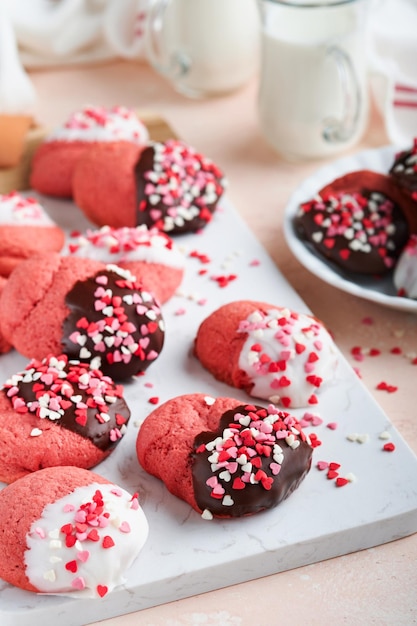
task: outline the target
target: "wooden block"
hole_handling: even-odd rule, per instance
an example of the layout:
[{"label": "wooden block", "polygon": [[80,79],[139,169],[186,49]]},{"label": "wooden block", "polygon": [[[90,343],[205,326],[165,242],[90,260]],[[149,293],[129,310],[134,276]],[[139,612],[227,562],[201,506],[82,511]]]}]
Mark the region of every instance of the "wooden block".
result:
[{"label": "wooden block", "polygon": [[[23,155],[19,163],[16,167],[8,168],[0,168],[0,193],[4,194],[14,190],[27,190],[29,187],[30,166],[33,155],[37,147],[43,140],[49,132],[48,128],[38,126],[29,130],[26,140]],[[164,119],[152,111],[141,111],[137,111],[138,117],[142,120],[149,130],[150,138],[155,141],[165,141],[171,138],[177,138],[177,134],[174,131]]]}]

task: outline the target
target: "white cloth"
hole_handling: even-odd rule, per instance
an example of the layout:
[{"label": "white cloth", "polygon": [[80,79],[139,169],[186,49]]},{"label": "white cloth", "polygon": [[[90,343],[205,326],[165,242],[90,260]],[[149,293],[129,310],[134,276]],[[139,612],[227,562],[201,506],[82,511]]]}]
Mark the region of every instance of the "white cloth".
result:
[{"label": "white cloth", "polygon": [[[0,111],[27,108],[33,98],[29,82],[22,67],[30,68],[98,61],[116,57],[141,58],[145,57],[144,38],[147,11],[152,0],[0,0]],[[372,84],[377,102],[383,114],[389,139],[395,144],[408,145],[413,137],[417,137],[417,0],[370,0],[369,29],[369,66]]]},{"label": "white cloth", "polygon": [[369,60],[372,86],[376,101],[383,115],[388,136],[392,143],[404,146],[410,146],[413,138],[417,137],[417,0],[374,0],[369,18]]},{"label": "white cloth", "polygon": [[143,37],[146,11],[150,0],[2,0],[14,28],[20,50],[22,62],[25,67],[34,67],[95,61],[119,56],[131,58],[143,56]]},{"label": "white cloth", "polygon": [[5,5],[0,1],[0,113],[7,114],[27,114],[31,112],[36,98],[34,89],[20,62],[14,30],[6,12]]},{"label": "white cloth", "polygon": [[117,57],[128,58],[144,58],[144,37],[147,9],[151,0],[0,0],[0,113],[13,112],[28,112],[34,107],[35,95],[24,68],[32,68],[100,61]]}]

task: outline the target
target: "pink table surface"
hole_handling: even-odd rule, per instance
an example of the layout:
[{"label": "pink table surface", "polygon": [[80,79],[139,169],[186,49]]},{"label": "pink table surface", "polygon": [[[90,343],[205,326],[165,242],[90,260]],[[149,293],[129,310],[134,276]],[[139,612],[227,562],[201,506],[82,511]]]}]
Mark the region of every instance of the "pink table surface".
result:
[{"label": "pink table surface", "polygon": [[[88,103],[107,105],[119,104],[153,111],[164,117],[181,137],[218,163],[228,175],[230,199],[286,277],[317,317],[321,318],[332,332],[339,347],[353,366],[358,366],[364,383],[413,450],[417,453],[417,409],[414,401],[417,378],[417,368],[407,356],[390,353],[393,347],[401,347],[404,353],[417,352],[417,315],[383,307],[332,288],[308,272],[292,255],[285,241],[282,226],[283,212],[288,198],[301,182],[327,162],[287,163],[273,152],[260,133],[257,117],[257,76],[241,90],[225,97],[198,101],[188,99],[178,94],[145,64],[116,61],[98,66],[39,70],[31,74],[38,93],[37,121],[48,126],[58,125],[74,110]],[[286,624],[409,625],[417,622],[417,533],[409,537],[370,549],[127,615],[100,622],[101,626],[131,626],[138,623],[152,626],[242,626]],[[388,144],[382,120],[373,106],[368,128],[362,140],[351,153]],[[381,353],[357,363],[350,354],[353,346],[377,348]],[[382,380],[399,387],[395,393],[377,390],[376,386]],[[373,323],[364,324],[364,318],[370,318]]]}]

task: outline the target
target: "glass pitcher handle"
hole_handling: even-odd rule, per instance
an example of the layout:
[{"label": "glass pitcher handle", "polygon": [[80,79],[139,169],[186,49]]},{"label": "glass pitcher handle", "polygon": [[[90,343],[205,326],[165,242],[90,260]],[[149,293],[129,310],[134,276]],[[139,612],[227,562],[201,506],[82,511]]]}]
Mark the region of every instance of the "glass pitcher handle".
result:
[{"label": "glass pitcher handle", "polygon": [[331,46],[326,50],[326,55],[334,59],[337,69],[342,92],[343,108],[343,117],[340,119],[329,117],[324,120],[323,138],[330,143],[339,143],[348,141],[355,134],[359,121],[361,108],[363,105],[359,83],[351,60],[348,54],[343,50],[336,46]]},{"label": "glass pitcher handle", "polygon": [[152,3],[148,13],[145,43],[146,55],[152,66],[161,74],[172,80],[184,75],[190,70],[191,64],[190,58],[184,53],[180,51],[167,52],[163,34],[166,12],[171,0],[154,0]]}]

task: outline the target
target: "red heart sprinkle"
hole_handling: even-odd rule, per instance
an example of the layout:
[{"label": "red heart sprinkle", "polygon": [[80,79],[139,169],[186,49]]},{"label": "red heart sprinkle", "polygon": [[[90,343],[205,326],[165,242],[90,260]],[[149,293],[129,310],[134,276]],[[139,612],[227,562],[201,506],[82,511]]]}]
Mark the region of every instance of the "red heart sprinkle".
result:
[{"label": "red heart sprinkle", "polygon": [[97,592],[100,597],[104,597],[108,592],[108,587],[104,585],[97,585]]},{"label": "red heart sprinkle", "polygon": [[77,415],[75,418],[75,421],[82,426],[86,426],[87,422],[87,416],[84,412],[84,414]]},{"label": "red heart sprinkle", "polygon": [[384,451],[388,451],[391,452],[395,450],[395,446],[394,443],[390,442],[384,444],[383,449]]},{"label": "red heart sprinkle", "polygon": [[100,537],[99,536],[98,532],[96,529],[92,529],[87,536],[88,539],[92,541],[98,541]]},{"label": "red heart sprinkle", "polygon": [[241,479],[242,478],[239,477],[235,478],[232,485],[233,489],[239,490],[244,489],[246,485],[245,484]]},{"label": "red heart sprinkle", "polygon": [[110,548],[114,546],[115,544],[113,540],[110,536],[106,536],[103,538],[102,547],[105,548]]},{"label": "red heart sprinkle", "polygon": [[76,573],[78,568],[77,563],[74,559],[73,561],[68,562],[65,564],[65,568],[69,571],[73,573]]},{"label": "red heart sprinkle", "polygon": [[327,478],[329,479],[333,479],[338,477],[338,472],[334,470],[330,470],[329,468],[329,471],[327,473]]},{"label": "red heart sprinkle", "polygon": [[345,486],[349,481],[345,478],[341,477],[338,477],[336,480],[336,486],[339,487]]}]

